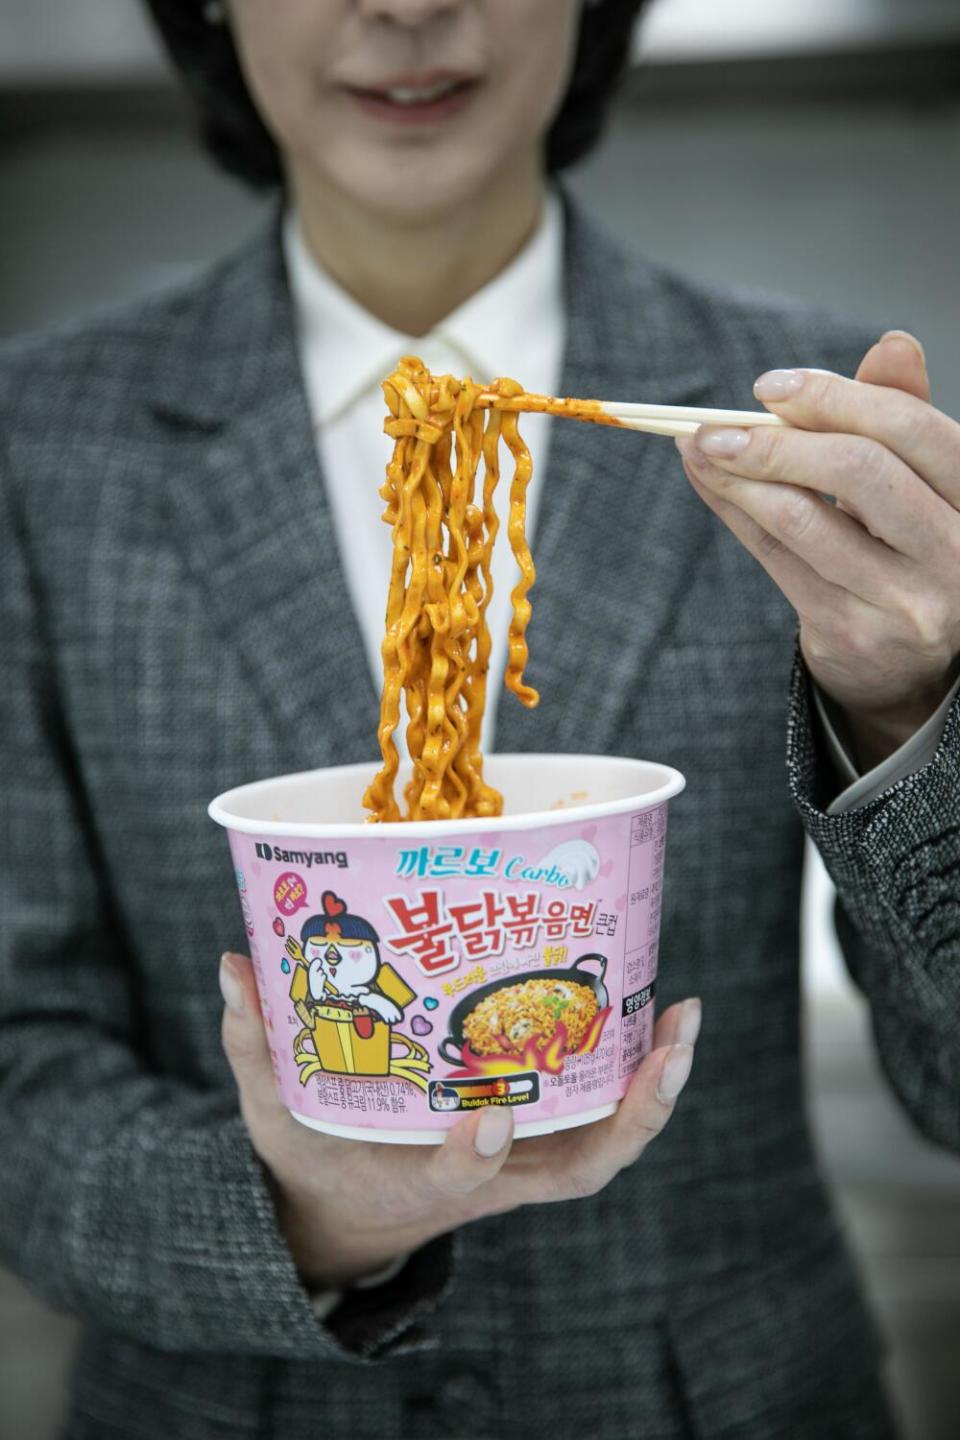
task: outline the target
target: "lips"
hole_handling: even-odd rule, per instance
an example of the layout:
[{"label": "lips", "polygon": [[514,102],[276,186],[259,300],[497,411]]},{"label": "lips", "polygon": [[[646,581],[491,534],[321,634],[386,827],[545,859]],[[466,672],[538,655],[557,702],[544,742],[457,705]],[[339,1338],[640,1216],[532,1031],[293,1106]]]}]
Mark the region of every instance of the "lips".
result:
[{"label": "lips", "polygon": [[344,86],[347,92],[364,112],[375,118],[401,124],[436,122],[458,113],[468,103],[479,83],[475,78],[448,72],[431,72],[425,75],[396,77],[375,86]]},{"label": "lips", "polygon": [[466,81],[447,78],[428,84],[398,84],[383,88],[376,92],[393,103],[409,106],[433,103],[450,94]]}]

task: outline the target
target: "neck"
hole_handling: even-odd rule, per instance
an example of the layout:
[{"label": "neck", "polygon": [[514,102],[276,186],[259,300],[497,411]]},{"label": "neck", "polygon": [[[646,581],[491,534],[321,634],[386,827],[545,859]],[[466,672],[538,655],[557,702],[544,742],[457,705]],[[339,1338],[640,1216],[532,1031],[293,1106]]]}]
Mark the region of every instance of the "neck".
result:
[{"label": "neck", "polygon": [[[304,237],[312,255],[328,274],[370,313],[397,331],[420,338],[498,274],[523,246],[537,224],[543,197],[543,183],[536,157],[530,162],[498,175],[493,185],[447,212],[399,219],[359,208],[351,199],[323,184],[315,174],[291,173],[289,178]],[[397,255],[415,254],[417,263],[398,266]]]}]

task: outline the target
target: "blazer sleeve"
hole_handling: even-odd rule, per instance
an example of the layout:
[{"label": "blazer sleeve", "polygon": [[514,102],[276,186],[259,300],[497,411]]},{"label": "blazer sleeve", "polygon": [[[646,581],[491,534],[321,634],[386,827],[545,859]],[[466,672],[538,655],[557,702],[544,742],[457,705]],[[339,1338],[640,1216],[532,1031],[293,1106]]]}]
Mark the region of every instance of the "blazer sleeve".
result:
[{"label": "blazer sleeve", "polygon": [[788,773],[791,792],[805,828],[816,845],[837,888],[837,931],[849,970],[868,1001],[881,1064],[898,1097],[918,1128],[930,1139],[960,1152],[960,696],[954,697],[933,759],[859,807],[831,816],[825,812],[837,786],[836,775],[816,724],[809,676],[798,648],[792,676],[788,723]]},{"label": "blazer sleeve", "polygon": [[54,659],[43,641],[43,598],[34,585],[7,474],[0,462],[0,532],[5,540],[0,576],[0,771],[0,1242],[0,1258],[51,1304],[162,1350],[367,1362],[425,1344],[423,1321],[449,1286],[453,1240],[443,1236],[415,1253],[399,1275],[378,1289],[350,1292],[323,1322],[314,1312],[278,1226],[266,1178],[240,1117],[235,1093],[204,1090],[152,1071],[143,1046],[134,971],[98,858],[97,840],[58,703]]}]

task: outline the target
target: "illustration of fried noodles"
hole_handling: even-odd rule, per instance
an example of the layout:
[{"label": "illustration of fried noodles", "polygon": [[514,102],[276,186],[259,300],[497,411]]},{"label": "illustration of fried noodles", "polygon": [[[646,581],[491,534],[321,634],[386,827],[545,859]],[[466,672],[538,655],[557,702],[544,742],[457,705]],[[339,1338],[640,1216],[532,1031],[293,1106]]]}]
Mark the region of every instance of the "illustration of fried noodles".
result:
[{"label": "illustration of fried noodles", "polygon": [[539,1050],[548,1044],[561,1021],[565,1029],[564,1050],[569,1053],[578,1050],[598,1010],[596,995],[591,987],[582,984],[535,978],[497,990],[482,999],[463,1022],[464,1037],[474,1055],[521,1055],[531,1038]]}]

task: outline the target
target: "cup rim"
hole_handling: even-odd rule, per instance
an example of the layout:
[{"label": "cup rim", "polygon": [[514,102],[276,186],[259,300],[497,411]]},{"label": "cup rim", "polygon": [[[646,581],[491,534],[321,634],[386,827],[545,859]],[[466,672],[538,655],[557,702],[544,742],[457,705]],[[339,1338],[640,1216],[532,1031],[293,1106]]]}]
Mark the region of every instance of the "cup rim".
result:
[{"label": "cup rim", "polygon": [[528,752],[495,752],[488,757],[496,766],[500,762],[529,764],[536,760],[608,762],[612,764],[636,766],[639,772],[661,771],[662,782],[653,790],[612,800],[509,815],[441,820],[374,822],[368,820],[336,822],[306,822],[263,820],[243,817],[231,812],[228,807],[266,787],[287,784],[291,786],[322,773],[343,776],[356,775],[359,789],[362,775],[372,778],[379,768],[380,761],[329,767],[269,777],[232,788],[215,797],[206,808],[211,819],[228,830],[243,834],[267,836],[276,835],[324,840],[361,838],[436,837],[496,830],[520,831],[582,822],[625,813],[636,813],[656,807],[680,793],[687,783],[683,774],[672,766],[631,756]]}]

